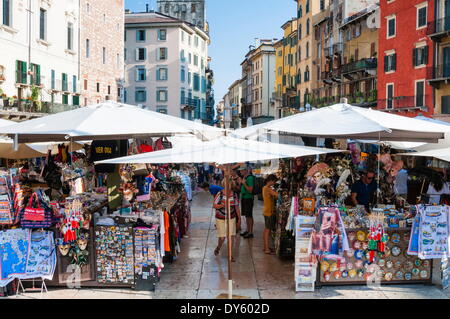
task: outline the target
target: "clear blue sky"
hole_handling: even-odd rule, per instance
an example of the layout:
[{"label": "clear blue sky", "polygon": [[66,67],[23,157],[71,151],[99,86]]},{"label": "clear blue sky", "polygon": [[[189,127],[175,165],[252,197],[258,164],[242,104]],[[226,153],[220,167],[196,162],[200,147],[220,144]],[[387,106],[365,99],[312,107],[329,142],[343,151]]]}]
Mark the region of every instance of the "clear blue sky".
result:
[{"label": "clear blue sky", "polygon": [[[211,67],[214,71],[215,81],[214,89],[216,103],[218,103],[226,93],[230,85],[241,76],[240,64],[248,51],[249,45],[254,44],[256,38],[273,39],[282,37],[281,25],[288,20],[296,15],[296,2],[292,0],[207,0],[207,19],[210,25],[211,44],[209,51],[212,61]],[[151,8],[156,9],[156,0],[125,0],[125,6],[132,11],[145,11],[145,4],[149,3]]]}]

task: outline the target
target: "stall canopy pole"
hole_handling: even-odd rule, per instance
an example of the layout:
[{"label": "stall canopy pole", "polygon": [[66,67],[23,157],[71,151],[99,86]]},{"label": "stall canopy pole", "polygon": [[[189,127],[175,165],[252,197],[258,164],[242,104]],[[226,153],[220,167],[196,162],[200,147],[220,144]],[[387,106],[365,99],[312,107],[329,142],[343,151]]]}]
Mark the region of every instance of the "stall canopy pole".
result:
[{"label": "stall canopy pole", "polygon": [[230,164],[225,165],[224,176],[225,174],[225,190],[226,206],[227,226],[227,230],[228,252],[228,298],[232,300],[232,291],[233,287],[231,262],[232,256],[232,244],[231,227],[231,222],[230,195],[229,197],[230,191]]},{"label": "stall canopy pole", "polygon": [[379,200],[380,194],[380,168],[381,150],[381,132],[379,132],[378,146],[378,150],[377,169],[377,188],[376,195],[377,207],[380,202]]}]

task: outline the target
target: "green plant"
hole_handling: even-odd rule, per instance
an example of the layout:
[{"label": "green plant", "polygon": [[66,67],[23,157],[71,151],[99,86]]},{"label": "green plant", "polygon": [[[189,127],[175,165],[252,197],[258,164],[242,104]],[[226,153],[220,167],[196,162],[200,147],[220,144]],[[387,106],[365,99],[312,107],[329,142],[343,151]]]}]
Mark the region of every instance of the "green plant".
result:
[{"label": "green plant", "polygon": [[36,86],[33,85],[31,89],[31,100],[36,102],[37,101],[39,100],[40,92],[40,88]]}]

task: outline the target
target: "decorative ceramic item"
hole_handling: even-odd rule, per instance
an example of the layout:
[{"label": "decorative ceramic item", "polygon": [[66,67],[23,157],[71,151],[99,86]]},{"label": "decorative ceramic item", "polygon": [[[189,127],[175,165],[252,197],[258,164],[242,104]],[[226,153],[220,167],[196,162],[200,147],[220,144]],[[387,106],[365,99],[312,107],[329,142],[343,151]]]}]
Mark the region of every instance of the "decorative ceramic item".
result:
[{"label": "decorative ceramic item", "polygon": [[327,270],[324,274],[324,278],[326,282],[327,281],[328,282],[331,278],[331,273],[328,271]]},{"label": "decorative ceramic item", "polygon": [[364,255],[364,251],[362,250],[356,250],[354,255],[357,260],[361,260],[362,259]]},{"label": "decorative ceramic item", "polygon": [[329,265],[330,266],[328,262],[324,261],[322,262],[321,263],[321,269],[324,273],[325,272],[329,269]]},{"label": "decorative ceramic item", "polygon": [[393,262],[389,260],[389,261],[386,262],[386,268],[391,269],[392,269],[394,264],[393,263]]},{"label": "decorative ceramic item", "polygon": [[333,272],[337,271],[338,270],[337,263],[332,263],[330,266],[330,271]]},{"label": "decorative ceramic item", "polygon": [[406,261],[405,264],[405,269],[409,270],[413,269],[414,265],[412,261]]},{"label": "decorative ceramic item", "polygon": [[408,272],[404,275],[405,280],[409,280],[408,281],[412,279],[412,273]]},{"label": "decorative ceramic item", "polygon": [[420,267],[422,264],[422,260],[418,258],[417,258],[414,263],[414,264],[416,267]]},{"label": "decorative ceramic item", "polygon": [[349,277],[351,278],[355,278],[357,275],[357,271],[354,269],[353,269],[349,271]]},{"label": "decorative ceramic item", "polygon": [[357,269],[361,269],[363,266],[363,262],[362,260],[358,260],[355,262],[355,266]]},{"label": "decorative ceramic item", "polygon": [[342,278],[347,278],[349,276],[349,272],[346,270],[345,269],[342,273]]},{"label": "decorative ceramic item", "polygon": [[385,257],[389,257],[391,254],[391,249],[387,246],[385,247],[385,251],[384,255]]},{"label": "decorative ceramic item", "polygon": [[352,231],[351,233],[350,231],[347,235],[348,238],[350,242],[353,242],[356,238],[356,233]]},{"label": "decorative ceramic item", "polygon": [[358,231],[356,235],[356,236],[358,240],[358,241],[362,242],[366,240],[366,233],[363,231]]},{"label": "decorative ceramic item", "polygon": [[357,272],[358,277],[362,278],[364,275],[365,271],[362,269],[358,269]]},{"label": "decorative ceramic item", "polygon": [[398,244],[399,243],[401,238],[400,234],[396,233],[393,233],[391,237],[391,241],[395,244]]},{"label": "decorative ceramic item", "polygon": [[354,249],[351,248],[345,252],[346,256],[350,258],[354,256],[354,251],[355,253]]},{"label": "decorative ceramic item", "polygon": [[347,264],[347,268],[348,270],[352,270],[354,267],[353,263],[349,262]]},{"label": "decorative ceramic item", "polygon": [[402,280],[404,275],[402,271],[397,271],[395,274],[395,278],[398,280]]},{"label": "decorative ceramic item", "polygon": [[340,271],[336,271],[333,273],[333,277],[338,280],[339,279],[342,277],[342,272]]},{"label": "decorative ceramic item", "polygon": [[398,257],[402,252],[401,248],[399,246],[396,246],[392,247],[392,254],[394,257]]},{"label": "decorative ceramic item", "polygon": [[384,259],[380,259],[378,262],[378,264],[380,267],[384,267],[386,264],[386,260]]},{"label": "decorative ceramic item", "polygon": [[428,271],[426,270],[422,270],[419,275],[421,279],[427,279],[428,277]]},{"label": "decorative ceramic item", "polygon": [[362,243],[359,241],[355,241],[353,244],[353,248],[356,250],[358,250],[362,248]]},{"label": "decorative ceramic item", "polygon": [[430,261],[428,260],[424,260],[422,264],[423,267],[428,268],[430,265]]},{"label": "decorative ceramic item", "polygon": [[387,272],[384,277],[385,280],[387,281],[391,281],[393,277],[393,274],[391,272]]},{"label": "decorative ceramic item", "polygon": [[367,250],[368,248],[368,242],[363,242],[362,247],[363,250]]},{"label": "decorative ceramic item", "polygon": [[418,277],[420,273],[420,270],[417,268],[413,268],[411,272],[414,277]]},{"label": "decorative ceramic item", "polygon": [[394,267],[397,269],[401,269],[402,265],[402,262],[401,261],[397,261],[394,263]]}]

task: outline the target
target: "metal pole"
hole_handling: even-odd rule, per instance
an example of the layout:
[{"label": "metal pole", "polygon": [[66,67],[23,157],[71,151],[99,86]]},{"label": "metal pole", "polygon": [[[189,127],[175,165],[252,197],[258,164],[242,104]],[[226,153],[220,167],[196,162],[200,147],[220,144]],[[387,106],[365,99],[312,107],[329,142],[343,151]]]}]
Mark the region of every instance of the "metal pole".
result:
[{"label": "metal pole", "polygon": [[232,269],[231,265],[232,251],[232,242],[231,229],[230,224],[231,226],[230,201],[230,185],[229,181],[230,175],[230,166],[229,164],[225,166],[225,173],[224,171],[225,179],[225,188],[226,204],[227,226],[227,230],[228,252],[228,298],[232,300],[232,290],[233,286],[232,277]]}]

